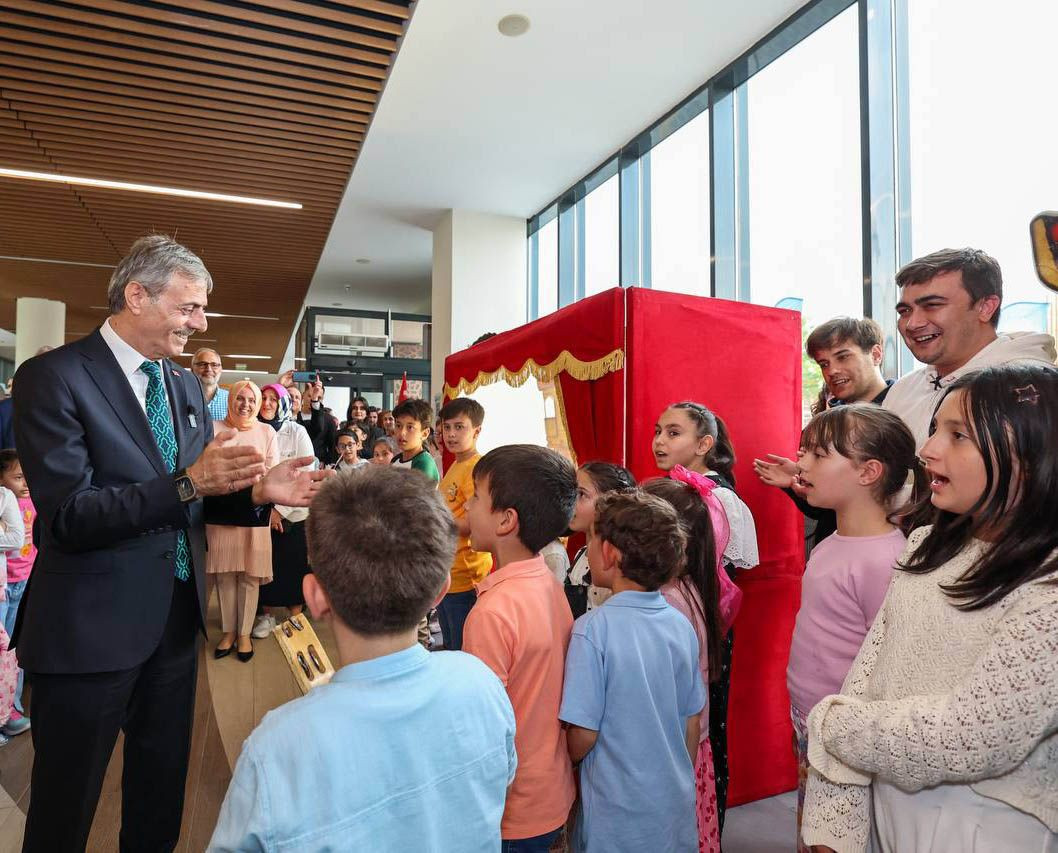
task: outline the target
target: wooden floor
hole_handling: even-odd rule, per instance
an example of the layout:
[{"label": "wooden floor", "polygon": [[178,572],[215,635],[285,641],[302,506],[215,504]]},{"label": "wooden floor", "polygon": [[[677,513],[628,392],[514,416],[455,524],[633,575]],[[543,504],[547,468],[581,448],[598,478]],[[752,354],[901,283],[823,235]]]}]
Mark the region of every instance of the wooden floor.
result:
[{"label": "wooden floor", "polygon": [[[220,636],[219,619],[214,602],[209,615],[209,640],[200,651],[195,712],[181,836],[177,853],[201,853],[210,839],[242,743],[266,712],[298,696],[295,682],[274,638],[255,641],[255,657],[248,663],[239,662],[233,655],[218,661],[213,659],[213,648]],[[23,734],[0,749],[0,853],[14,853],[21,849],[26,813],[30,799],[30,781],[33,753],[31,734]],[[107,772],[88,844],[88,853],[112,853],[118,849],[121,809],[122,740],[120,736]],[[331,660],[338,660],[332,636],[324,625],[313,623]]]}]

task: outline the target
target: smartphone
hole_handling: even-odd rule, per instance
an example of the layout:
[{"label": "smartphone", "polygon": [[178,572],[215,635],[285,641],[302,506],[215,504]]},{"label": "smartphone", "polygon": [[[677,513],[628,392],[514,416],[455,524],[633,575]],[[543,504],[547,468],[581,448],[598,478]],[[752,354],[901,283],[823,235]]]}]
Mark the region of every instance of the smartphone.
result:
[{"label": "smartphone", "polygon": [[292,378],[295,383],[313,383],[318,381],[318,373],[314,371],[295,371]]}]

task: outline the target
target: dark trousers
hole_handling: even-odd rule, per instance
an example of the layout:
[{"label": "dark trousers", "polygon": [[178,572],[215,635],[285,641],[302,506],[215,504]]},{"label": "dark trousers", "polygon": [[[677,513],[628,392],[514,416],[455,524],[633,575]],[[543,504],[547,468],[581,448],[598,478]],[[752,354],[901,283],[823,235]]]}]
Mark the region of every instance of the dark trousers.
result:
[{"label": "dark trousers", "polygon": [[475,590],[469,590],[464,592],[448,593],[442,598],[437,607],[438,620],[440,624],[445,649],[457,651],[462,649],[464,624],[477,598]]},{"label": "dark trousers", "polygon": [[174,581],[173,601],[161,640],[151,657],[135,668],[114,672],[82,674],[30,674],[32,731],[35,754],[31,782],[31,797],[22,853],[68,853],[85,850],[106,770],[120,729],[125,731],[120,850],[138,853],[173,850],[179,840],[189,753],[197,669],[198,608],[193,581]]},{"label": "dark trousers", "polygon": [[729,775],[728,764],[727,734],[728,705],[731,674],[731,666],[734,636],[731,629],[724,640],[721,655],[721,668],[720,677],[709,685],[709,736],[713,752],[716,797],[719,829],[722,833],[726,811]]}]

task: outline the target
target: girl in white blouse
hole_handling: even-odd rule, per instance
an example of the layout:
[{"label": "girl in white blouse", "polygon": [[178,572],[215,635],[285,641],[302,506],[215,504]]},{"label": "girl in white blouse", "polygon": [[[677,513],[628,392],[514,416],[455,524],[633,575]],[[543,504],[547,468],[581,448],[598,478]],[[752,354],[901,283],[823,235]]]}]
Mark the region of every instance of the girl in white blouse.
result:
[{"label": "girl in white blouse", "polygon": [[930,525],[913,531],[878,615],[839,694],[825,697],[808,716],[810,775],[802,831],[804,842],[822,851],[1034,851],[1058,851],[1058,448],[1058,370],[1037,366],[1009,365],[968,374],[951,385],[934,415],[930,438],[920,451],[931,482]]}]

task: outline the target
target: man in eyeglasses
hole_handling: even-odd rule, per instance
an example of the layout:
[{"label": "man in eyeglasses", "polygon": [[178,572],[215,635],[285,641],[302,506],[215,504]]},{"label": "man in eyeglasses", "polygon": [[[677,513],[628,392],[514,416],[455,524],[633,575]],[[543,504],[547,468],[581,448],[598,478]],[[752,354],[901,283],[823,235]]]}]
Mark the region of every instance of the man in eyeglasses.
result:
[{"label": "man in eyeglasses", "polygon": [[213,420],[222,420],[228,415],[228,391],[219,387],[219,380],[223,369],[221,359],[217,352],[208,348],[200,348],[194,355],[192,363],[192,371],[197,377],[202,387],[207,404],[207,408]]}]

